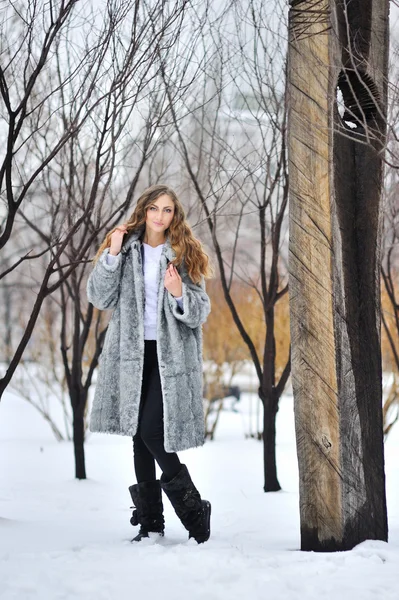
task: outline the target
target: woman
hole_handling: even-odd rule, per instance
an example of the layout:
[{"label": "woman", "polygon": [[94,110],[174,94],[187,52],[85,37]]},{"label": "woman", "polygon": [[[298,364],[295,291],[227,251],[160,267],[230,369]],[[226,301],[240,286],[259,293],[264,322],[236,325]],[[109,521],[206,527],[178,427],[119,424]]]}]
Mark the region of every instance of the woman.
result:
[{"label": "woman", "polygon": [[[94,266],[87,283],[87,299],[100,310],[114,309],[104,341],[90,423],[91,430],[132,436],[137,483],[129,488],[135,509],[130,523],[140,526],[139,534],[131,541],[139,541],[151,532],[163,535],[164,523],[161,489],[166,493],[183,525],[199,544],[209,539],[211,506],[207,500],[203,500],[193,483],[186,466],[180,462],[176,452],[204,444],[204,422],[202,392],[202,326],[210,311],[210,301],[205,291],[204,278],[211,276],[208,258],[186,221],[184,211],[174,191],[164,185],[154,185],[142,193],[128,222],[109,232],[94,259]],[[160,480],[156,479],[155,460],[163,471]]]}]

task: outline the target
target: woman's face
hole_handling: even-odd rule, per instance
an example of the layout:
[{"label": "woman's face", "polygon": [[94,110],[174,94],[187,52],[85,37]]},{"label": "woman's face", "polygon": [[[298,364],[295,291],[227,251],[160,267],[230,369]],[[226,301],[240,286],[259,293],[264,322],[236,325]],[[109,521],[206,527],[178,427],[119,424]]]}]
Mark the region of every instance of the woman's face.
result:
[{"label": "woman's face", "polygon": [[146,213],[146,227],[153,231],[155,233],[163,233],[169,226],[172,222],[175,210],[174,204],[172,200],[168,195],[164,194],[159,197],[152,203],[148,207]]}]

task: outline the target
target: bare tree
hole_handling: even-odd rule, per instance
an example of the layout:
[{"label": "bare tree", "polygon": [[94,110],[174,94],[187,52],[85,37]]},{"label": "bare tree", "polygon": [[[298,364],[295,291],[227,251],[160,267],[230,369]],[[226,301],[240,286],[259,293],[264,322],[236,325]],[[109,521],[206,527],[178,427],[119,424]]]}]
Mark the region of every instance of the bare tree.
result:
[{"label": "bare tree", "polygon": [[[285,367],[277,380],[276,371],[275,306],[289,289],[282,276],[281,253],[284,235],[284,217],[287,205],[288,189],[285,140],[286,112],[284,76],[286,47],[279,37],[279,27],[284,20],[283,8],[274,15],[277,31],[270,26],[271,13],[280,6],[277,2],[273,7],[251,0],[247,6],[227,5],[219,8],[217,13],[207,12],[208,26],[203,32],[201,49],[205,58],[203,73],[181,108],[173,101],[177,90],[181,89],[184,74],[170,73],[165,65],[163,72],[177,138],[176,146],[189,176],[193,192],[199,201],[201,209],[198,217],[206,223],[216,259],[225,299],[255,367],[259,383],[259,395],[264,407],[263,433],[264,455],[264,491],[280,490],[275,457],[276,437],[275,425],[279,399],[283,393],[290,371],[290,358],[285,356]],[[256,291],[263,307],[264,322],[259,325],[265,333],[261,357],[234,300],[232,286],[237,279]]]},{"label": "bare tree", "polygon": [[[55,36],[49,63],[46,72],[52,85],[33,86],[27,101],[30,108],[22,112],[21,123],[10,137],[14,140],[20,131],[23,139],[9,149],[13,157],[9,170],[5,156],[4,180],[12,179],[6,224],[2,237],[3,247],[10,238],[16,218],[24,220],[39,241],[41,250],[34,255],[29,252],[0,275],[3,279],[15,276],[20,265],[46,254],[51,255],[43,269],[37,269],[38,289],[33,308],[18,346],[0,383],[0,396],[9,384],[32,334],[45,298],[57,293],[60,311],[61,352],[72,409],[76,478],[86,478],[84,454],[84,420],[89,389],[105,335],[104,320],[91,304],[86,308],[81,290],[85,287],[85,271],[89,253],[98,246],[106,231],[115,226],[130,207],[143,167],[159,141],[158,131],[162,123],[165,136],[164,109],[159,78],[159,52],[166,58],[180,32],[187,2],[161,3],[116,2],[109,0],[98,31],[93,26],[96,20],[93,12],[91,24],[94,34],[87,30],[90,23],[74,28],[72,22],[63,21],[62,36]],[[52,5],[43,6],[32,15],[30,28],[39,26],[33,19],[53,20]],[[33,42],[26,45],[26,71],[32,62]],[[11,70],[7,83],[9,91],[16,85],[17,71]],[[83,47],[75,40],[78,33],[85,38]],[[88,340],[94,328],[95,342]],[[17,198],[12,197],[15,189],[21,190]],[[90,351],[89,365],[83,358]],[[21,16],[21,29],[27,24]],[[14,168],[19,159],[21,164]]]},{"label": "bare tree", "polygon": [[[76,473],[79,478],[85,478],[84,457],[84,421],[87,405],[87,398],[93,375],[103,346],[107,325],[102,313],[89,305],[86,311],[85,293],[86,269],[84,265],[71,273],[70,277],[63,282],[60,288],[60,307],[62,316],[61,339],[61,351],[73,414]],[[80,247],[86,237],[90,237],[95,233],[98,247],[98,238],[106,223],[110,229],[118,223],[131,205],[132,198],[140,182],[140,176],[146,162],[155,151],[161,138],[153,140],[160,127],[164,115],[155,110],[157,105],[155,89],[145,118],[135,140],[135,151],[127,154],[137,160],[137,167],[134,173],[129,168],[129,177],[133,178],[124,186],[115,186],[113,190],[107,188],[107,193],[98,204],[97,217],[97,224],[90,219],[81,227],[79,243],[72,239],[65,250],[64,257],[68,264],[74,264],[78,259]],[[77,162],[70,171],[78,178],[80,190],[89,189],[96,184],[96,179],[87,178],[87,169],[79,176],[79,164],[83,166],[88,158],[78,151]],[[72,226],[72,217],[83,196],[68,179],[65,183],[70,206],[65,217],[71,221],[67,226]],[[111,164],[107,167],[109,179],[120,174],[120,164],[112,153]],[[116,130],[112,138],[112,145],[106,150],[101,143],[95,145],[96,153],[104,155],[109,149],[113,148],[118,135]],[[130,123],[134,115],[137,127],[138,114],[129,106],[130,119],[125,123]],[[118,204],[118,196],[124,199],[123,205]],[[118,131],[123,131],[125,125],[121,128],[118,122]],[[118,207],[117,215],[113,207]],[[87,362],[85,355],[90,357]],[[147,93],[150,87],[147,83]]]},{"label": "bare tree", "polygon": [[383,327],[388,341],[393,375],[389,393],[384,405],[383,413],[384,421],[384,434],[387,435],[399,417],[399,384],[398,380],[399,372],[399,255],[399,206],[398,195],[399,183],[398,179],[399,171],[390,167],[386,179],[384,219],[385,217],[385,231],[383,243],[383,257],[381,270],[383,284],[387,301],[386,312],[382,311],[381,315]]},{"label": "bare tree", "polygon": [[[305,550],[345,550],[366,539],[387,539],[387,528],[381,403],[380,280],[383,162],[386,128],[389,0],[291,0],[290,5],[289,36],[289,101],[290,245],[290,285],[292,372],[300,484],[301,548]],[[337,96],[345,110],[340,114]]]},{"label": "bare tree", "polygon": [[[167,48],[173,38],[170,34],[184,10],[185,2],[177,2],[167,7],[156,1],[152,7],[129,0],[122,2],[107,1],[99,28],[95,27],[96,17],[89,4],[74,13],[76,2],[52,4],[30,3],[25,13],[10,2],[6,14],[22,42],[17,46],[11,38],[3,53],[3,66],[0,72],[2,100],[2,127],[7,129],[7,143],[0,168],[0,187],[6,209],[5,224],[0,237],[0,247],[4,248],[10,238],[17,214],[22,217],[37,233],[46,247],[36,255],[29,251],[0,274],[0,279],[6,278],[27,260],[32,260],[47,252],[50,256],[27,326],[5,374],[0,381],[0,398],[9,383],[27,344],[39,314],[43,299],[54,292],[84,259],[97,235],[106,225],[95,212],[96,202],[102,202],[112,179],[112,165],[115,157],[117,137],[124,134],[126,111],[144,92],[145,83],[154,76],[153,64],[160,47]],[[46,188],[57,188],[62,171],[74,165],[73,161],[61,164],[57,173],[55,158],[68,148],[90,153],[93,144],[86,131],[97,129],[97,145],[94,161],[88,165],[88,176],[93,178],[93,185],[81,189],[82,202],[71,216],[68,229],[63,219],[67,211],[67,199],[63,205],[63,198],[47,212],[46,232],[40,230],[29,213],[32,199],[46,199]],[[59,261],[71,240],[79,238],[81,226],[93,216],[94,220],[88,236],[81,236],[73,262],[64,265],[60,272]],[[130,201],[136,181],[132,180],[126,197],[114,209],[114,215],[121,215]],[[79,186],[78,177],[72,177],[71,185]],[[154,21],[158,24],[154,34]],[[79,31],[79,43],[75,38]],[[145,153],[139,158],[145,161]]]},{"label": "bare tree", "polygon": [[399,72],[399,47],[397,34],[399,30],[399,11],[397,10],[396,22],[392,22],[390,73],[388,85],[388,116],[387,163],[385,171],[384,192],[384,228],[382,265],[381,269],[385,303],[381,314],[383,327],[389,347],[389,365],[392,370],[392,380],[388,383],[389,390],[383,406],[384,432],[385,438],[399,419],[399,167],[399,88],[397,84]]}]

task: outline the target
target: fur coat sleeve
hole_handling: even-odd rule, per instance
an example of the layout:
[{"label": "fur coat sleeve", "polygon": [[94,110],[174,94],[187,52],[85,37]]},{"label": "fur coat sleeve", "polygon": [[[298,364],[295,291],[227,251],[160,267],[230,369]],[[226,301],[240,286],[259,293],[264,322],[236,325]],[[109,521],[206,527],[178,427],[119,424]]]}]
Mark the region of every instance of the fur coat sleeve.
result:
[{"label": "fur coat sleeve", "polygon": [[87,298],[97,309],[104,310],[114,308],[118,301],[119,291],[122,269],[122,257],[120,252],[116,257],[118,259],[111,265],[107,264],[106,257],[109,252],[109,248],[106,248],[100,256],[91,273],[87,282]]},{"label": "fur coat sleeve", "polygon": [[180,269],[180,275],[182,279],[183,310],[181,310],[173,296],[169,292],[168,294],[170,307],[175,318],[183,323],[187,326],[193,329],[197,328],[205,322],[210,312],[210,301],[205,289],[205,281],[203,276],[200,283],[194,284],[188,275],[185,267],[184,262]]}]

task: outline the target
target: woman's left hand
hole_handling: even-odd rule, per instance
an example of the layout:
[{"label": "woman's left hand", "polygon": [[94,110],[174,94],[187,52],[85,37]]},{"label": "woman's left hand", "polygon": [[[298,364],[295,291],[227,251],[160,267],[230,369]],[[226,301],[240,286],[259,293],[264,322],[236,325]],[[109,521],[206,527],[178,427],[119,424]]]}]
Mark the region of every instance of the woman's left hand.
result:
[{"label": "woman's left hand", "polygon": [[164,283],[165,288],[170,292],[173,296],[178,297],[182,296],[182,281],[180,276],[177,270],[173,264],[169,263],[165,274]]}]

